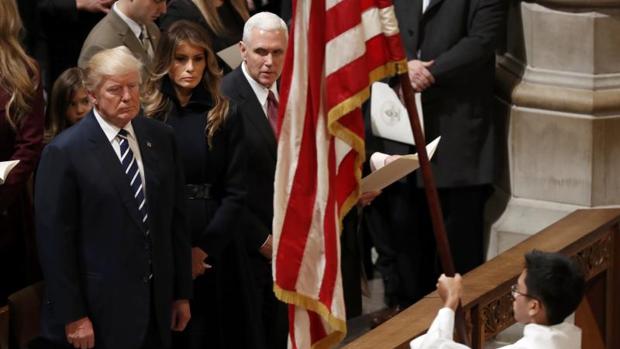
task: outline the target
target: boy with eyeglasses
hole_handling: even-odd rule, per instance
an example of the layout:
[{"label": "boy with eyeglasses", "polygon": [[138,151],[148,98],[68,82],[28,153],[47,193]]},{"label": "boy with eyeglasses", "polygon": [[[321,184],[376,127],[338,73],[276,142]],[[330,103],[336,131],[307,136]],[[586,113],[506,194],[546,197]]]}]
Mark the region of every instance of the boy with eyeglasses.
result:
[{"label": "boy with eyeglasses", "polygon": [[[581,330],[573,324],[563,322],[565,318],[575,311],[584,294],[585,282],[583,271],[576,263],[567,257],[556,253],[550,253],[533,250],[525,255],[525,266],[516,284],[512,286],[513,306],[514,317],[517,322],[525,324],[523,337],[512,345],[502,347],[502,349],[576,349],[581,348]],[[452,340],[454,324],[454,315],[462,294],[462,277],[457,273],[453,278],[442,275],[437,282],[438,293],[444,302],[444,306],[438,313],[426,335],[414,339],[410,344],[411,349],[461,349],[467,347]]]}]

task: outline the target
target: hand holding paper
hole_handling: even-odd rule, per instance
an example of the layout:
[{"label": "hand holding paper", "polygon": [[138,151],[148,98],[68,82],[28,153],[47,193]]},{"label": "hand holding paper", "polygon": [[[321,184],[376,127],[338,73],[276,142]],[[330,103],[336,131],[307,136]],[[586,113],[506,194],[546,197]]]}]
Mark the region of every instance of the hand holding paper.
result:
[{"label": "hand holding paper", "polygon": [[[388,163],[388,162],[383,166],[378,166],[376,170],[362,179],[361,190],[362,193],[366,192],[379,191],[403,177],[407,175],[419,167],[419,162],[417,154],[410,154],[408,155],[404,155]],[[440,136],[427,145],[426,149],[430,160],[435,152],[441,137]]]}]

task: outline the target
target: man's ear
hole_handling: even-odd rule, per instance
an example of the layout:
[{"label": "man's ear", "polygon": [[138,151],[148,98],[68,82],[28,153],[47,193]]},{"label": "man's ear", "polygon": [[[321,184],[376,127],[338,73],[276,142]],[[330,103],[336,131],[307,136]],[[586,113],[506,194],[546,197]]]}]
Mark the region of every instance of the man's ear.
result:
[{"label": "man's ear", "polygon": [[528,303],[528,315],[532,318],[536,317],[539,313],[543,311],[540,301],[536,299],[531,299]]},{"label": "man's ear", "polygon": [[89,99],[93,105],[95,105],[97,104],[97,100],[93,92],[89,90],[87,90],[87,94],[89,98]]},{"label": "man's ear", "polygon": [[243,59],[243,61],[246,61],[247,55],[247,48],[244,42],[242,41],[239,42],[239,47],[241,55],[241,56]]}]

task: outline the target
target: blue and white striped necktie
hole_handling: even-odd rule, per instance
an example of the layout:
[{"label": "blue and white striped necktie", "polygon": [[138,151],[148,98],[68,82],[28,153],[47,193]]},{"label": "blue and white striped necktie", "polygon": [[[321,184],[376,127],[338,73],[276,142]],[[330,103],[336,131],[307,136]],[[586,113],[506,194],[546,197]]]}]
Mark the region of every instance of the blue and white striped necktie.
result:
[{"label": "blue and white striped necktie", "polygon": [[146,234],[149,234],[147,221],[148,215],[145,196],[142,181],[140,175],[138,164],[129,145],[127,138],[129,134],[125,129],[121,129],[118,133],[121,157],[120,158],[123,169],[128,177],[130,182],[130,186],[137,203],[140,217],[146,228]]}]

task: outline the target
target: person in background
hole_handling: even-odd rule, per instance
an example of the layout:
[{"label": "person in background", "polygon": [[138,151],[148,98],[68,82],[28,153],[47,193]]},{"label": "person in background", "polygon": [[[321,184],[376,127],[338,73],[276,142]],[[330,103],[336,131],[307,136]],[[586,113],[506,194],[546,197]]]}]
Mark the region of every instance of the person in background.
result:
[{"label": "person in background", "polygon": [[[583,271],[576,262],[561,254],[544,252],[533,250],[525,255],[525,266],[512,290],[514,319],[521,324],[525,324],[523,337],[513,344],[501,348],[504,349],[581,349],[581,329],[570,323],[563,321],[576,310],[584,295],[585,283]],[[461,276],[457,274],[452,278],[442,275],[437,283],[438,292],[445,305],[440,311],[426,334],[413,340],[410,345],[411,349],[466,349],[467,347],[452,340],[455,312],[460,302],[463,289]]]},{"label": "person in background", "polygon": [[0,162],[20,160],[8,175],[4,183],[0,185],[0,280],[0,304],[4,304],[8,295],[39,279],[39,275],[34,238],[32,199],[29,193],[29,181],[36,167],[43,144],[44,121],[43,98],[39,69],[35,61],[27,55],[19,40],[22,24],[15,0],[2,0],[0,5]]},{"label": "person in background", "polygon": [[39,27],[37,34],[37,45],[42,47],[36,51],[36,57],[40,63],[44,72],[44,86],[49,96],[51,92],[52,86],[61,73],[70,68],[76,66],[82,45],[91,30],[109,11],[115,0],[36,0],[36,8]]},{"label": "person in background", "polygon": [[[441,141],[431,162],[431,166],[443,215],[447,235],[457,271],[463,274],[484,263],[484,208],[492,192],[497,168],[496,121],[493,114],[495,70],[495,52],[506,24],[507,2],[500,0],[464,0],[460,1],[394,0],[393,4],[398,22],[400,37],[407,56],[409,76],[414,90],[421,93],[425,137],[427,143],[441,135]],[[381,257],[386,288],[392,296],[394,306],[383,316],[373,319],[373,325],[377,325],[431,292],[437,278],[441,274],[429,208],[427,203],[421,172],[417,171],[387,190],[384,197],[377,204],[381,208],[374,213],[378,222],[385,222],[384,229],[375,231],[374,242]],[[388,154],[410,154],[416,151],[414,147],[403,143],[380,139],[381,151]]]},{"label": "person in background", "polygon": [[67,128],[81,120],[92,109],[92,105],[84,85],[84,75],[80,68],[74,67],[68,69],[62,73],[54,83],[47,111],[47,124],[45,136],[45,143],[49,143],[54,137]]},{"label": "person in background", "polygon": [[193,317],[186,331],[175,338],[175,347],[184,349],[257,347],[258,337],[252,290],[253,282],[238,222],[245,202],[246,151],[244,145],[242,120],[235,106],[219,93],[220,73],[213,53],[206,39],[206,32],[198,23],[182,20],[172,24],[162,35],[155,59],[155,71],[145,94],[145,109],[148,116],[161,120],[171,126],[178,144],[185,174],[186,215],[192,238],[192,273],[194,280],[194,298],[191,304]]},{"label": "person in background", "polygon": [[[160,25],[164,30],[177,20],[183,19],[198,23],[207,30],[212,50],[216,53],[238,43],[242,37],[244,23],[249,17],[246,0],[171,0],[167,13],[160,19]],[[220,67],[225,73],[232,69],[218,57],[218,63]]]},{"label": "person in background", "polygon": [[146,76],[150,67],[160,34],[159,28],[154,22],[159,16],[166,12],[166,0],[118,0],[104,18],[91,30],[83,44],[78,61],[78,67],[84,69],[92,56],[103,49],[108,49],[120,46],[126,46],[144,65],[142,73]]}]

